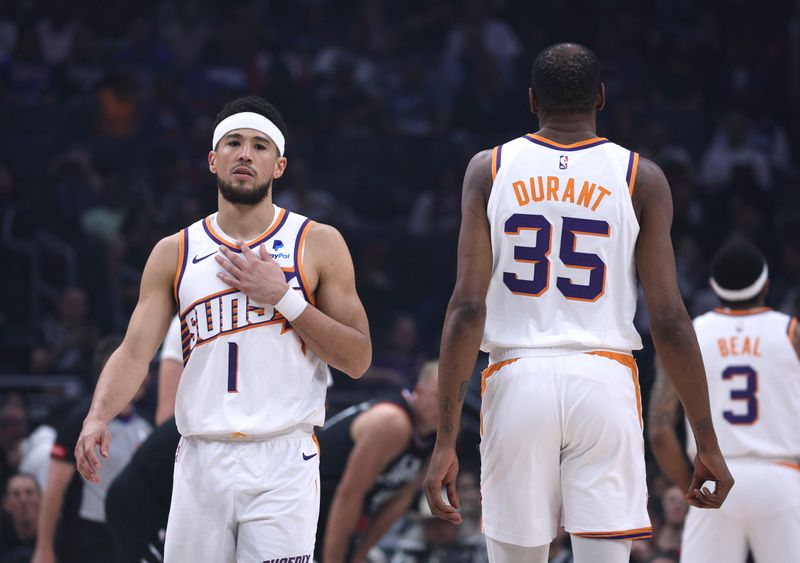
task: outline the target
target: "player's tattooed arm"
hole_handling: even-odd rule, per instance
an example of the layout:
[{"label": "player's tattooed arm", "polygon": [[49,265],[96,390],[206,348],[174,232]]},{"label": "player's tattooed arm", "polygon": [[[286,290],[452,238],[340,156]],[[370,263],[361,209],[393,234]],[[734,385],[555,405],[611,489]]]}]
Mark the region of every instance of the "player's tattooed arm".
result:
[{"label": "player's tattooed arm", "polygon": [[[707,508],[717,508],[722,504],[733,484],[733,479],[721,454],[711,419],[708,389],[700,348],[678,287],[674,254],[670,236],[673,208],[670,188],[661,169],[649,160],[641,158],[633,194],[634,204],[640,224],[635,254],[636,264],[650,318],[650,327],[655,346],[690,422],[698,448],[694,474],[686,498],[692,505]],[[702,484],[708,480],[716,481],[716,489],[712,494]]]},{"label": "player's tattooed arm", "polygon": [[790,340],[795,351],[799,359],[800,357],[800,329],[798,329],[798,322],[797,318],[793,318],[790,325],[789,334]]},{"label": "player's tattooed arm", "polygon": [[[457,510],[459,505],[455,485],[458,469],[455,447],[462,405],[481,343],[486,315],[486,296],[492,272],[492,253],[489,223],[486,208],[492,184],[491,165],[491,150],[478,153],[471,161],[465,175],[462,196],[462,218],[458,246],[458,260],[456,284],[447,309],[441,342],[439,368],[439,420],[437,441],[424,487],[427,499],[434,515],[456,524],[462,522]],[[449,505],[442,500],[440,492],[442,486],[446,487]]]},{"label": "player's tattooed arm", "polygon": [[658,463],[664,473],[683,490],[687,490],[691,482],[691,471],[684,455],[675,429],[678,422],[681,410],[679,399],[658,358],[656,358],[656,378],[650,398],[647,435],[651,447]]}]

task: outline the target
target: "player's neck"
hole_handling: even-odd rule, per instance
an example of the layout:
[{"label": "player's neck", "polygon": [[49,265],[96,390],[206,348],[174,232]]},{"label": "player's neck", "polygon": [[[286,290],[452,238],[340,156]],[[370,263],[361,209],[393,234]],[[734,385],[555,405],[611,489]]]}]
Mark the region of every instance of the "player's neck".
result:
[{"label": "player's neck", "polygon": [[247,241],[252,240],[264,233],[274,220],[275,209],[272,202],[271,196],[268,195],[264,200],[255,205],[234,204],[219,196],[218,200],[219,211],[217,217],[217,222],[221,230],[233,239]]},{"label": "player's neck", "polygon": [[539,115],[540,128],[536,134],[561,144],[570,144],[593,138],[597,136],[595,115],[588,116],[584,114],[574,114],[570,115],[559,115],[555,116]]}]

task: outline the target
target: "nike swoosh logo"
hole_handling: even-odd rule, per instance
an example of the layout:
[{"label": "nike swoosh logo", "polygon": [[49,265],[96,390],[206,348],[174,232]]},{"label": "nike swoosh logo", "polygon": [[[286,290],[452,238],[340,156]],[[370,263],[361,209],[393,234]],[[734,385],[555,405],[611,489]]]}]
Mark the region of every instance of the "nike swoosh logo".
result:
[{"label": "nike swoosh logo", "polygon": [[302,455],[302,456],[305,461],[307,461],[313,458],[319,454],[316,453],[307,456],[304,452]]},{"label": "nike swoosh logo", "polygon": [[194,258],[193,256],[192,263],[196,264],[217,253],[216,249],[215,251],[205,256],[198,258],[196,254]]}]

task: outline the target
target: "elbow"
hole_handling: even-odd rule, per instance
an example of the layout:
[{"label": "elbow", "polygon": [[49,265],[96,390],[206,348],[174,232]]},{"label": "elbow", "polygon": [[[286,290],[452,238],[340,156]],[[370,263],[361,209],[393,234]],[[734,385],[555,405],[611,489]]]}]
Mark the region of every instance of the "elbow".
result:
[{"label": "elbow", "polygon": [[366,372],[370,366],[372,361],[372,350],[371,343],[368,336],[364,345],[358,349],[358,350],[340,370],[353,379],[360,379]]},{"label": "elbow", "polygon": [[476,300],[472,299],[458,300],[453,299],[450,303],[448,313],[452,318],[458,322],[466,323],[475,322],[483,322],[486,315],[486,307],[485,300]]}]

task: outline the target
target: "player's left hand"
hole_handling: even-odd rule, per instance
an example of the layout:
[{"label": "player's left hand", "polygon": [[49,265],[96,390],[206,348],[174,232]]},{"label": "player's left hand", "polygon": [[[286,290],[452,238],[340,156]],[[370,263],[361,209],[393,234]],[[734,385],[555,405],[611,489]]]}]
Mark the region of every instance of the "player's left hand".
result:
[{"label": "player's left hand", "polygon": [[253,301],[261,305],[275,305],[283,296],[290,287],[280,266],[269,254],[264,244],[260,245],[257,255],[244,241],[236,241],[241,253],[237,253],[225,246],[220,246],[220,253],[214,258],[224,271],[217,274],[220,279],[229,286],[241,291]]},{"label": "player's left hand", "polygon": [[[716,451],[706,452],[699,452],[696,457],[693,479],[686,496],[687,501],[690,505],[700,508],[717,509],[723,504],[735,481],[729,471],[721,452],[717,449]],[[702,484],[707,481],[715,481],[715,489],[712,493]]]},{"label": "player's left hand", "polygon": [[[448,521],[456,525],[461,524],[462,518],[458,511],[460,504],[456,489],[456,482],[459,466],[458,459],[454,447],[446,447],[436,446],[432,455],[427,475],[424,482],[424,491],[431,511],[434,516]],[[447,495],[449,504],[445,503],[441,495],[442,486],[446,488]]]}]

